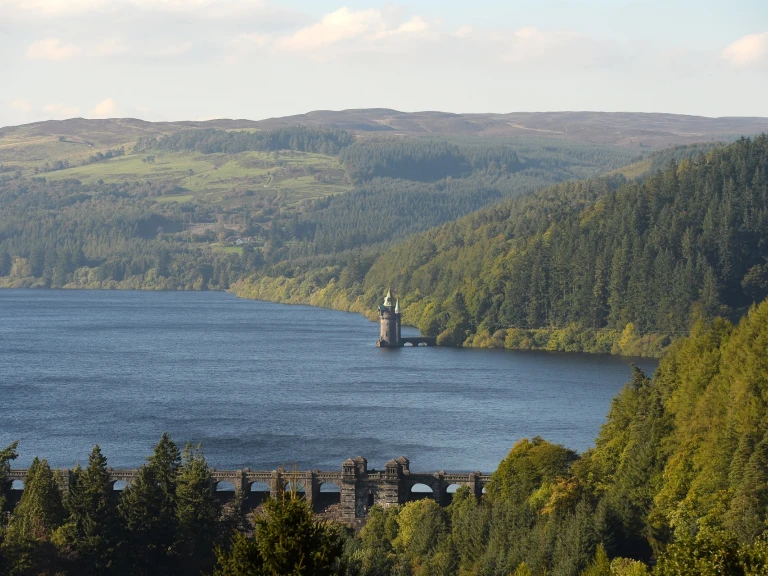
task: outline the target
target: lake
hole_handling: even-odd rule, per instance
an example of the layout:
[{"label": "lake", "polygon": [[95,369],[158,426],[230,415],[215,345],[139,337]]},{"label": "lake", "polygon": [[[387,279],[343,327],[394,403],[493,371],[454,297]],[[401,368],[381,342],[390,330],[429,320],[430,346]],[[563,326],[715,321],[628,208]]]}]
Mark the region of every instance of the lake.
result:
[{"label": "lake", "polygon": [[[580,451],[591,447],[614,397],[630,377],[632,361],[651,373],[657,361],[600,355],[441,348],[376,349],[378,326],[358,314],[240,299],[222,292],[175,292],[0,290],[0,446],[19,439],[20,457],[13,466],[24,467],[37,455],[59,468],[85,464],[92,445],[98,442],[113,468],[141,465],[164,430],[180,444],[202,442],[208,461],[218,468],[273,469],[280,465],[337,470],[346,457],[366,456],[370,467],[383,468],[384,461],[405,454],[411,461],[411,470],[493,470],[517,440],[537,435]],[[403,328],[403,335],[418,335],[416,330]]]}]

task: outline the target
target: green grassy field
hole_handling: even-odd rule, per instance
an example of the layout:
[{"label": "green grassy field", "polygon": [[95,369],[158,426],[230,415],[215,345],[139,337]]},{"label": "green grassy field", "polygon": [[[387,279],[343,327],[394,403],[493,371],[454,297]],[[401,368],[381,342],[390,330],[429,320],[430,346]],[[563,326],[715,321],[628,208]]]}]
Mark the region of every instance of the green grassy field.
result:
[{"label": "green grassy field", "polygon": [[225,246],[217,243],[210,246],[212,250],[225,253],[236,254],[240,255],[243,251],[242,247],[236,246]]},{"label": "green grassy field", "polygon": [[609,172],[607,175],[620,174],[629,179],[639,178],[647,173],[651,167],[651,159],[646,159],[639,162],[636,162]]},{"label": "green grassy field", "polygon": [[[39,174],[52,181],[73,178],[89,184],[100,182],[115,183],[140,181],[171,182],[183,189],[182,194],[156,198],[161,202],[179,202],[198,201],[210,203],[248,203],[251,197],[280,196],[282,204],[288,205],[307,199],[313,199],[348,191],[350,187],[345,181],[343,169],[336,158],[314,154],[296,152],[279,154],[259,152],[246,152],[232,155],[153,151],[154,162],[146,162],[147,154],[130,154],[112,159]],[[23,175],[33,175],[35,166],[41,169],[42,163],[35,165],[31,162],[24,162]]]},{"label": "green grassy field", "polygon": [[[174,195],[155,197],[156,202],[194,202],[220,205],[225,211],[245,206],[257,207],[264,205],[289,207],[304,201],[346,192],[350,189],[338,158],[301,152],[245,152],[238,154],[206,154],[154,150],[149,153],[132,154],[137,137],[145,135],[159,136],[176,131],[186,126],[158,125],[129,120],[101,121],[74,120],[61,123],[54,123],[45,129],[35,125],[22,126],[0,133],[0,165],[5,172],[15,173],[18,169],[24,177],[39,176],[52,181],[74,178],[87,184],[135,182],[169,183],[179,187]],[[89,158],[99,152],[105,152],[124,147],[125,155],[94,163],[88,163]],[[68,162],[70,167],[63,170],[45,171],[59,161]],[[145,161],[149,155],[155,158],[153,162]]]},{"label": "green grassy field", "polygon": [[156,202],[164,203],[177,202],[182,203],[192,201],[195,195],[189,194],[185,195],[181,194],[179,195],[172,195],[159,197],[155,198]]},{"label": "green grassy field", "polygon": [[130,150],[139,136],[161,136],[179,129],[168,125],[157,125],[128,119],[100,121],[77,119],[73,120],[35,124],[4,128],[0,132],[0,164],[18,166],[25,172],[33,170],[35,166],[41,166],[46,162],[51,162],[67,160],[74,165],[80,164],[98,151],[104,151],[125,146],[126,151]]}]

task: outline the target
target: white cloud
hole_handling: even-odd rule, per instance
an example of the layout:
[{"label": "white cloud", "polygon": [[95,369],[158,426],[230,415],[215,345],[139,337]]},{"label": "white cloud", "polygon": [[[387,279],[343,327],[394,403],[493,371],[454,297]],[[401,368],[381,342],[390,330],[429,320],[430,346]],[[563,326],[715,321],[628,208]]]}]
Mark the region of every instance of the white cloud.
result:
[{"label": "white cloud", "polygon": [[32,60],[39,60],[62,61],[71,58],[80,52],[80,48],[72,44],[62,44],[59,38],[49,38],[32,43],[27,49],[26,54],[27,59]]},{"label": "white cloud", "polygon": [[468,37],[474,33],[474,29],[470,26],[465,25],[457,29],[454,35],[459,38],[464,38]]},{"label": "white cloud", "polygon": [[408,21],[400,25],[397,29],[392,32],[384,32],[387,34],[412,33],[419,33],[427,31],[429,28],[429,24],[419,16],[415,16]]},{"label": "white cloud", "polygon": [[265,34],[240,34],[231,41],[232,46],[240,48],[263,47],[267,45],[270,40],[270,36]]},{"label": "white cloud", "polygon": [[27,99],[16,99],[10,103],[9,107],[14,110],[19,112],[26,113],[30,112],[32,109],[32,103]]},{"label": "white cloud", "polygon": [[509,42],[510,48],[507,54],[507,61],[518,63],[543,59],[553,55],[565,55],[572,49],[571,45],[576,38],[572,34],[562,33],[543,32],[534,27],[525,27],[514,32]]},{"label": "white cloud", "polygon": [[128,53],[128,47],[124,44],[120,38],[114,37],[110,37],[104,39],[96,48],[95,53],[101,56],[107,56],[105,57],[120,55]]},{"label": "white cloud", "polygon": [[108,97],[103,100],[93,109],[89,112],[89,116],[93,118],[109,118],[117,116],[118,106],[114,99]]},{"label": "white cloud", "polygon": [[722,57],[730,64],[735,67],[744,67],[757,64],[764,62],[768,62],[768,31],[761,33],[748,35],[741,38],[731,44],[722,51]]},{"label": "white cloud", "polygon": [[212,18],[224,18],[265,11],[268,7],[265,1],[261,0],[124,0],[125,4],[144,10],[158,12],[187,13],[200,13]]},{"label": "white cloud", "polygon": [[484,54],[483,58],[497,58],[507,64],[518,66],[532,66],[554,70],[573,70],[593,68],[609,68],[627,64],[635,56],[621,45],[610,41],[598,40],[572,32],[556,31],[545,31],[529,26],[510,32],[473,30],[465,27],[451,36],[466,42],[470,42]]},{"label": "white cloud", "polygon": [[182,43],[166,45],[154,50],[150,50],[143,55],[149,57],[157,57],[164,58],[180,56],[187,54],[193,48],[194,44],[191,42],[182,42]]},{"label": "white cloud", "polygon": [[227,59],[228,63],[235,63],[241,58],[257,50],[265,48],[270,44],[272,40],[271,36],[263,34],[250,33],[252,34],[240,34],[230,41],[229,52]]},{"label": "white cloud", "polygon": [[105,0],[0,0],[0,9],[7,13],[18,12],[18,13],[48,16],[55,16],[70,13],[80,13],[104,6]]},{"label": "white cloud", "polygon": [[265,5],[264,0],[239,0],[235,2],[232,0],[123,0],[127,3],[146,8],[172,10],[185,10],[208,6],[219,7],[227,6],[233,4],[240,4],[244,9],[256,7],[261,7]]},{"label": "white cloud", "polygon": [[280,47],[292,50],[310,50],[323,46],[358,37],[368,32],[373,28],[380,25],[381,15],[379,11],[371,9],[362,11],[354,12],[345,7],[332,13],[325,15],[320,22],[300,30],[291,36],[281,39],[278,43]]},{"label": "white cloud", "polygon": [[43,107],[43,111],[51,118],[57,119],[60,118],[69,118],[77,116],[80,111],[79,107],[71,107],[61,103],[51,103],[53,104],[48,104]]},{"label": "white cloud", "polygon": [[293,34],[279,39],[276,43],[277,48],[290,51],[311,51],[348,42],[355,41],[355,46],[359,48],[361,42],[372,45],[387,39],[398,37],[424,37],[431,31],[431,25],[418,15],[404,22],[398,22],[380,10],[372,9],[353,11],[345,7],[325,15],[319,22],[299,30]]},{"label": "white cloud", "polygon": [[0,0],[0,12],[23,17],[48,17],[71,16],[101,12],[108,13],[126,9],[130,9],[153,13],[164,13],[202,16],[209,19],[224,19],[249,15],[288,16],[296,12],[272,6],[264,0]]}]

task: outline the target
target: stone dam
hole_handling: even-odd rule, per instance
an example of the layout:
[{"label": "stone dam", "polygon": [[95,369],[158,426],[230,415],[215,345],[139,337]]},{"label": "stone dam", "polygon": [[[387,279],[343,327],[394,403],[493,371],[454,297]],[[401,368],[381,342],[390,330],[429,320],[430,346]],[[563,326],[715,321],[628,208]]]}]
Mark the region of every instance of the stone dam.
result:
[{"label": "stone dam", "polygon": [[[411,472],[409,460],[405,457],[389,460],[383,470],[369,469],[365,458],[360,456],[343,461],[340,471],[305,471],[278,469],[273,471],[211,469],[211,475],[219,497],[224,501],[233,498],[236,490],[245,495],[246,507],[253,510],[267,498],[274,497],[284,490],[297,492],[310,502],[316,514],[360,528],[365,522],[370,509],[375,505],[386,507],[424,498],[431,498],[442,507],[450,504],[453,494],[458,487],[465,486],[479,499],[491,475],[478,472],[465,473],[437,472]],[[109,471],[114,489],[121,490],[134,481],[138,474],[138,469],[110,469]],[[17,498],[21,496],[26,469],[11,469],[10,475]],[[67,489],[71,470],[60,470]]]}]

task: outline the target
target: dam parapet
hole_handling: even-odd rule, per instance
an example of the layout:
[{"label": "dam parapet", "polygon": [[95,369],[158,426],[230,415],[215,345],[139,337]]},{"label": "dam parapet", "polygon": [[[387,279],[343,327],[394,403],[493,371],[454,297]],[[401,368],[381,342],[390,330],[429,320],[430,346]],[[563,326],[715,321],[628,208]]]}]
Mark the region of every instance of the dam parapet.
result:
[{"label": "dam parapet", "polygon": [[[311,503],[315,513],[326,516],[355,527],[361,527],[365,522],[372,507],[376,505],[387,507],[425,498],[431,498],[440,506],[448,506],[457,487],[466,486],[479,499],[491,476],[480,472],[412,472],[408,458],[401,457],[387,461],[383,470],[369,469],[366,458],[360,456],[343,461],[340,471],[322,471],[317,469],[308,471],[287,470],[279,468],[275,470],[219,470],[211,467],[210,472],[219,497],[225,501],[234,497],[236,490],[241,492],[248,508],[256,508],[265,498],[277,496],[287,490],[298,492]],[[116,490],[121,490],[135,481],[139,473],[138,469],[110,469],[110,478]],[[8,478],[12,481],[17,500],[23,491],[23,483],[27,473],[27,469],[11,469]],[[68,489],[71,470],[60,470],[64,490]]]}]

